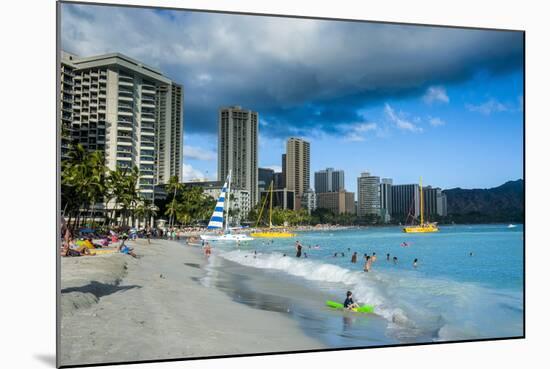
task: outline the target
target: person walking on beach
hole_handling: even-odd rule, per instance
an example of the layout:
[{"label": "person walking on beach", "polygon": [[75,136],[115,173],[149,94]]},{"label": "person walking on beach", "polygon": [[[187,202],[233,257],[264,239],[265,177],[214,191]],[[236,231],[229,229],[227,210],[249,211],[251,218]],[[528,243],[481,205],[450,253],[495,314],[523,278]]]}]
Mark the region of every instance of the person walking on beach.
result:
[{"label": "person walking on beach", "polygon": [[358,304],[354,302],[352,297],[352,293],[351,291],[347,291],[346,296],[346,298],[343,304],[344,308],[350,310],[354,308],[358,308],[359,306]]},{"label": "person walking on beach", "polygon": [[151,244],[151,229],[149,226],[146,231],[146,236],[148,244]]},{"label": "person walking on beach", "polygon": [[357,252],[354,252],[351,259],[351,263],[357,263]]},{"label": "person walking on beach", "polygon": [[296,247],[295,245],[296,251],[296,257],[300,258],[301,256],[302,250],[302,246],[299,241],[296,241]]}]

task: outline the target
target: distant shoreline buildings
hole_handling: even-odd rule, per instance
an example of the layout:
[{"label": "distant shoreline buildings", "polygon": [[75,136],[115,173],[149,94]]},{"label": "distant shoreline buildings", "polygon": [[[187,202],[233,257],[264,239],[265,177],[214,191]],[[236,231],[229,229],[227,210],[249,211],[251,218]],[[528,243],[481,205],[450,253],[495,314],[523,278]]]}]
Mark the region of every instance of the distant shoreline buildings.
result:
[{"label": "distant shoreline buildings", "polygon": [[[138,191],[143,199],[154,199],[155,186],[165,185],[173,175],[181,181],[183,133],[183,86],[171,80],[155,69],[119,53],[82,57],[62,52],[60,70],[59,120],[61,128],[61,157],[66,160],[70,144],[79,143],[87,150],[103,152],[109,169],[138,167],[140,173]],[[357,179],[357,201],[354,193],[345,190],[345,172],[340,169],[328,168],[315,171],[313,189],[310,185],[311,175],[311,143],[300,137],[287,138],[285,152],[281,154],[281,172],[259,167],[259,113],[236,105],[218,108],[218,152],[217,181],[200,181],[184,182],[190,186],[199,186],[209,195],[216,198],[230,170],[232,171],[233,217],[237,222],[244,220],[255,206],[268,195],[272,183],[273,206],[293,210],[305,209],[310,214],[317,209],[327,209],[337,214],[352,214],[370,219],[378,218],[385,223],[410,216],[417,217],[420,213],[420,190],[418,184],[393,184],[393,180],[363,171]],[[424,212],[428,218],[447,215],[447,199],[441,189],[428,186],[423,188]]]}]

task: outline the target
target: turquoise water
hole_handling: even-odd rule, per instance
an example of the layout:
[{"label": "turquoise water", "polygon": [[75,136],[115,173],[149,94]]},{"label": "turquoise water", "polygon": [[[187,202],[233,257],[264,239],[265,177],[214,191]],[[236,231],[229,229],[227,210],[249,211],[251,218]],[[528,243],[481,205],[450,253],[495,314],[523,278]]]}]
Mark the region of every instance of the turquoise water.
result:
[{"label": "turquoise water", "polygon": [[[337,231],[303,232],[293,239],[260,239],[239,245],[214,245],[216,254],[235,263],[272,273],[273,277],[289,282],[289,277],[303,285],[321,292],[328,299],[343,300],[346,289],[352,290],[357,301],[374,305],[377,315],[387,322],[385,336],[396,342],[414,342],[519,336],[523,335],[523,227],[503,225],[458,225],[441,227],[440,232],[431,234],[404,234],[399,227],[382,227]],[[363,271],[364,253],[378,255],[369,273]],[[294,243],[297,239],[304,246],[301,258],[295,257]],[[358,253],[358,261],[355,265],[350,262],[353,251]],[[412,267],[414,258],[418,259],[417,268]],[[392,262],[395,255],[398,263]]]}]

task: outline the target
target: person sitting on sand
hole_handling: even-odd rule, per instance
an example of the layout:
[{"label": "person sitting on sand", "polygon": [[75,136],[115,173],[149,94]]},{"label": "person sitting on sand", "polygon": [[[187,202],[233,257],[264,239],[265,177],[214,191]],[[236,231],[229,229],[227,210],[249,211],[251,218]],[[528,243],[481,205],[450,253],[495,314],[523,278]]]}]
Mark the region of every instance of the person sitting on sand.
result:
[{"label": "person sitting on sand", "polygon": [[357,263],[357,252],[354,252],[351,259],[351,263]]},{"label": "person sitting on sand", "polygon": [[120,253],[129,255],[135,258],[138,258],[138,256],[133,252],[133,248],[128,247],[125,243],[127,239],[127,237],[123,237],[122,241],[118,248],[118,250]]},{"label": "person sitting on sand", "polygon": [[346,298],[343,304],[344,308],[350,310],[354,308],[359,308],[359,305],[353,301],[352,294],[352,292],[351,291],[347,291],[346,296]]}]

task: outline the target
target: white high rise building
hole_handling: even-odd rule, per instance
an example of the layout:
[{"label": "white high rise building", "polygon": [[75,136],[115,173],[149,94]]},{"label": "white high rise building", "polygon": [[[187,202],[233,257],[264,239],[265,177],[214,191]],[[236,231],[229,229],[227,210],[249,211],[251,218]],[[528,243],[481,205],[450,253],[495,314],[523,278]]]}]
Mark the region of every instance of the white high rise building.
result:
[{"label": "white high rise building", "polygon": [[367,172],[363,172],[357,180],[357,190],[358,194],[357,213],[358,216],[373,215],[380,216],[380,178],[377,176],[372,176]]},{"label": "white high rise building", "polygon": [[155,185],[167,183],[171,176],[180,177],[181,168],[183,120],[182,112],[183,92],[182,86],[172,81],[157,70],[122,54],[116,53],[81,58],[62,51],[61,66],[61,106],[60,119],[62,129],[65,133],[61,141],[62,158],[66,157],[69,142],[81,144],[88,151],[104,151],[106,163],[109,169],[138,167],[140,174],[138,189],[143,198],[152,199]]},{"label": "white high rise building", "polygon": [[232,171],[232,184],[240,189],[249,191],[250,197],[250,207],[253,207],[258,201],[258,113],[244,109],[239,106],[224,107],[220,109],[219,114],[218,149],[218,181],[224,181],[231,169]]}]

